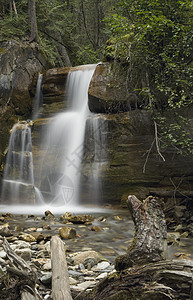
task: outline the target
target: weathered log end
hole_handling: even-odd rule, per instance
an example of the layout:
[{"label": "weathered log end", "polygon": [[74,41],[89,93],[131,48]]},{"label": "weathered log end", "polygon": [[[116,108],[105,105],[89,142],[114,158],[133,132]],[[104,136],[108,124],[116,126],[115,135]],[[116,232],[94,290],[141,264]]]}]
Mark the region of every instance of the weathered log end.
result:
[{"label": "weathered log end", "polygon": [[142,202],[133,195],[129,195],[127,202],[128,208],[130,212],[135,225],[135,235],[132,243],[127,250],[127,254],[117,257],[115,262],[115,266],[116,270],[120,271],[130,267],[134,265],[140,265],[163,260],[167,258],[167,230],[165,217],[159,200],[151,196],[150,196]]}]

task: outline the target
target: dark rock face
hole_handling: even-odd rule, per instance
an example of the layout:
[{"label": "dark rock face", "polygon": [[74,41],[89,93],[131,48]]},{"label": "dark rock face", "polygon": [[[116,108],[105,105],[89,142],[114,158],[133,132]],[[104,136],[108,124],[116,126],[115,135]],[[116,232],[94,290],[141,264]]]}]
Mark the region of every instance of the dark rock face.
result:
[{"label": "dark rock face", "polygon": [[127,96],[126,82],[125,81],[124,74],[119,74],[119,77],[113,75],[112,67],[112,63],[100,63],[96,68],[92,79],[90,84],[88,94],[89,92],[89,101],[88,105],[91,112],[100,113],[114,113],[127,111],[133,108],[136,108],[136,103],[132,103],[131,106]]},{"label": "dark rock face", "polygon": [[2,110],[6,110],[8,106],[12,106],[16,114],[23,116],[29,116],[31,112],[31,105],[30,86],[34,77],[38,72],[42,72],[46,68],[47,63],[43,55],[38,48],[36,44],[22,43],[14,41],[1,42],[1,49],[5,49],[0,54],[0,103]]},{"label": "dark rock face", "polygon": [[[33,79],[36,79],[39,72],[43,72],[48,66],[43,54],[35,43],[22,42],[12,40],[0,42],[0,122],[1,126],[0,133],[0,162],[4,155],[3,153],[8,144],[9,136],[9,131],[12,127],[14,123],[16,123],[18,119],[26,119],[30,118],[32,108],[33,88]],[[34,84],[36,84],[35,80]]]},{"label": "dark rock face", "polygon": [[[171,199],[174,192],[174,187],[170,179],[177,185],[181,180],[180,189],[181,192],[185,191],[189,193],[193,187],[192,166],[191,159],[180,156],[170,149],[165,149],[162,153],[165,158],[165,163],[161,158],[156,149],[154,144],[148,158],[145,168],[144,167],[146,160],[148,151],[150,148],[154,139],[154,125],[149,112],[142,110],[136,110],[128,112],[116,114],[97,114],[92,118],[99,118],[107,125],[104,127],[100,127],[101,134],[106,136],[107,143],[106,148],[102,150],[101,156],[103,163],[99,165],[100,179],[102,191],[102,203],[106,202],[111,203],[121,203],[124,205],[129,194],[134,194],[139,198],[145,198],[150,194],[163,196],[169,192]],[[89,119],[86,126],[85,141],[85,151],[83,159],[81,174],[82,176],[82,202],[92,202],[89,192],[91,184],[89,179],[92,173],[92,163],[94,159],[94,139],[92,131],[89,128]],[[42,133],[49,119],[43,119],[34,122],[33,133],[33,148],[35,171],[38,167],[41,163],[40,158],[40,151],[38,145],[43,137]],[[37,183],[40,183],[39,174],[37,170]],[[52,161],[53,157],[49,157],[47,161]]]}]

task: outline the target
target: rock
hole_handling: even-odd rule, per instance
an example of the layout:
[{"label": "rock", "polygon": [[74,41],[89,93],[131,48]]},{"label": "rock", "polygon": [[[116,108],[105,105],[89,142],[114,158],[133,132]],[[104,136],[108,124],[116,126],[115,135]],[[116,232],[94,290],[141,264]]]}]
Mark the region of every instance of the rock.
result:
[{"label": "rock", "polygon": [[91,231],[100,232],[104,230],[99,226],[94,225],[91,227]]},{"label": "rock", "polygon": [[110,267],[110,263],[106,261],[103,261],[99,263],[95,266],[97,267],[94,267],[94,270],[104,270],[109,268]]},{"label": "rock", "polygon": [[33,235],[25,233],[20,233],[19,235],[19,239],[20,239],[27,242],[35,242],[36,240],[36,239]]},{"label": "rock", "polygon": [[180,238],[187,238],[189,234],[188,232],[183,232],[180,236]]},{"label": "rock", "polygon": [[102,273],[96,277],[96,280],[99,280],[104,278],[107,277],[108,273],[107,272],[103,272],[105,273]]},{"label": "rock", "polygon": [[70,284],[71,285],[75,285],[79,282],[70,276],[69,278]]},{"label": "rock", "polygon": [[43,284],[47,285],[51,284],[52,278],[52,272],[49,272],[45,274],[40,278],[40,280]]},{"label": "rock", "polygon": [[82,224],[90,222],[93,220],[93,216],[89,215],[75,215],[73,216],[69,216],[68,221],[69,221],[75,224]]},{"label": "rock", "polygon": [[180,237],[180,233],[178,232],[168,232],[167,235],[167,241],[169,245],[172,244],[179,244]]},{"label": "rock", "polygon": [[7,255],[5,251],[4,250],[0,250],[0,258],[4,259],[5,257],[6,259],[6,255]]},{"label": "rock", "polygon": [[46,218],[51,218],[51,219],[56,217],[48,210],[44,212],[46,213],[45,214]]},{"label": "rock", "polygon": [[31,250],[29,248],[25,248],[23,249],[16,249],[15,252],[16,254],[26,261],[30,261],[31,257]]},{"label": "rock", "polygon": [[122,217],[118,216],[114,216],[114,219],[118,221],[122,221],[124,219]]},{"label": "rock", "polygon": [[83,265],[84,263],[85,268],[90,269],[97,264],[97,261],[93,258],[87,258],[85,259]]},{"label": "rock", "polygon": [[66,239],[72,239],[76,237],[76,230],[74,228],[68,227],[63,227],[59,229],[59,231],[61,238]]},{"label": "rock", "polygon": [[0,235],[6,237],[12,236],[12,233],[10,229],[9,223],[6,223],[0,226]]},{"label": "rock", "polygon": [[85,252],[81,252],[75,253],[73,255],[74,265],[77,265],[81,263],[84,263],[86,259],[93,259],[93,261],[97,263],[103,260],[104,259],[103,256],[99,253],[95,251],[83,251]]},{"label": "rock", "polygon": [[46,263],[42,266],[42,270],[44,271],[48,271],[51,270],[51,259],[48,259]]},{"label": "rock", "polygon": [[49,234],[44,234],[40,232],[31,232],[31,235],[35,238],[38,243],[44,240],[50,239],[51,237],[51,235]]},{"label": "rock", "polygon": [[75,286],[71,286],[71,289],[73,289],[77,291],[83,291],[90,287],[93,287],[94,286],[94,282],[92,281],[86,281],[81,283],[80,283]]},{"label": "rock", "polygon": [[[118,76],[115,75],[112,69],[112,63],[99,63],[96,68],[91,81],[88,92],[89,96],[89,100],[88,104],[91,112],[100,113],[114,113],[126,111],[130,110],[130,106],[127,97],[128,93],[126,88],[124,76],[123,74]],[[134,108],[136,109],[137,104]]]}]

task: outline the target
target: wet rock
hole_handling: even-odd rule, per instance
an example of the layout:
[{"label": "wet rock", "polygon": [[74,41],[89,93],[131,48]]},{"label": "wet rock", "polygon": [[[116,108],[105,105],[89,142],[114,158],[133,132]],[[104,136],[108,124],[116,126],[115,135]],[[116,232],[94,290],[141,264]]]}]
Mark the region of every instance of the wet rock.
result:
[{"label": "wet rock", "polygon": [[61,228],[60,228],[59,232],[62,239],[72,239],[76,237],[76,230],[74,228],[68,227],[63,227]]},{"label": "wet rock", "polygon": [[40,278],[40,280],[43,284],[47,285],[51,284],[52,278],[52,272],[49,272],[45,274]]},{"label": "wet rock", "polygon": [[124,76],[116,76],[112,70],[112,64],[108,63],[100,63],[96,68],[90,83],[88,94],[89,94],[89,100],[88,105],[91,112],[102,113],[114,113],[126,111],[130,110],[130,106],[127,100],[127,95],[128,95],[125,84]]},{"label": "wet rock", "polygon": [[48,259],[46,263],[42,266],[42,270],[44,271],[48,271],[51,270],[51,259]]},{"label": "wet rock", "polygon": [[52,212],[48,210],[46,211],[45,212],[46,219],[52,219],[56,217],[51,213]]},{"label": "wet rock", "polygon": [[187,238],[189,234],[188,232],[183,232],[180,236],[180,238]]},{"label": "wet rock", "polygon": [[86,281],[81,283],[80,283],[75,286],[71,286],[71,289],[73,289],[77,291],[81,291],[80,292],[85,290],[90,287],[93,287],[94,286],[94,282],[92,281]]},{"label": "wet rock", "polygon": [[96,281],[98,279],[99,280],[104,278],[107,277],[108,273],[107,272],[103,272],[105,273],[102,273],[96,277]]},{"label": "wet rock", "polygon": [[180,238],[180,233],[178,232],[168,232],[167,235],[167,241],[169,245],[172,244],[179,244]]},{"label": "wet rock", "polygon": [[100,232],[104,230],[99,226],[94,225],[91,227],[91,231]]},{"label": "wet rock", "polygon": [[93,219],[93,216],[89,215],[73,215],[75,216],[71,216],[68,218],[68,222],[69,221],[75,224],[81,224],[88,223],[88,221],[90,225],[90,223]]},{"label": "wet rock", "polygon": [[85,252],[81,252],[75,253],[73,255],[74,265],[77,265],[81,263],[84,263],[86,259],[94,259],[92,260],[97,262],[97,263],[103,260],[104,258],[101,254],[95,251],[83,251]]},{"label": "wet rock", "polygon": [[26,261],[30,261],[31,257],[31,250],[29,248],[25,248],[23,249],[16,249],[15,252],[16,254]]},{"label": "wet rock", "polygon": [[122,221],[124,219],[120,216],[114,216],[114,219],[118,221]]},{"label": "wet rock", "polygon": [[6,223],[0,226],[0,235],[6,237],[12,236],[12,232],[11,232],[9,223]]},{"label": "wet rock", "polygon": [[30,234],[24,233],[20,233],[19,235],[19,239],[20,239],[27,242],[36,242],[36,238]]},{"label": "wet rock", "polygon": [[103,261],[99,263],[94,267],[94,270],[104,270],[109,268],[110,267],[110,263],[106,261]]},{"label": "wet rock", "polygon": [[97,264],[97,261],[93,258],[87,258],[85,259],[83,265],[84,263],[85,268],[90,269],[95,265]]}]

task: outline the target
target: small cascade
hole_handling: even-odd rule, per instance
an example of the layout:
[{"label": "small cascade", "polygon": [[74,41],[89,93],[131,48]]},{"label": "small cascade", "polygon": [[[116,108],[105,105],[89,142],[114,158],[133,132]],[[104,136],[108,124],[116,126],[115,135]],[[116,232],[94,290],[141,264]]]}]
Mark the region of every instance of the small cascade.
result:
[{"label": "small cascade", "polygon": [[42,104],[42,95],[41,88],[43,76],[43,74],[39,74],[36,86],[36,90],[35,95],[33,108],[32,113],[32,120],[36,120],[38,117],[40,108]]},{"label": "small cascade", "polygon": [[87,117],[89,113],[88,104],[88,87],[96,66],[94,65],[89,65],[87,66],[83,66],[77,70],[69,73],[66,86],[68,98],[68,110],[62,113],[57,114],[48,127],[47,131],[45,144],[47,145],[47,150],[43,160],[41,174],[42,182],[40,188],[46,202],[56,206],[69,204],[72,206],[79,204],[79,198],[81,167],[82,157],[84,144],[85,126]]},{"label": "small cascade", "polygon": [[[33,157],[32,152],[31,129],[33,122],[19,122],[13,128],[11,133],[4,174],[2,193],[3,205],[10,204],[14,204],[21,213],[25,204],[31,212],[35,209],[39,212],[41,210],[49,209],[56,211],[65,205],[71,210],[75,211],[84,209],[84,203],[80,200],[80,195],[82,191],[82,179],[86,178],[86,186],[89,187],[89,196],[92,200],[88,203],[98,204],[101,197],[102,184],[99,177],[102,173],[103,167],[107,162],[106,140],[107,132],[107,127],[106,123],[100,115],[91,114],[88,107],[88,90],[91,79],[95,70],[96,65],[88,65],[74,68],[69,72],[66,85],[66,91],[68,98],[68,107],[66,111],[58,114],[51,118],[45,132],[41,133],[44,138],[40,146],[40,151],[43,155],[42,159],[38,158],[41,162],[38,169],[33,170]],[[88,176],[84,176],[83,164],[83,156],[87,150],[85,146],[85,131],[87,123],[90,128],[92,143],[91,152],[92,159],[87,161],[87,165],[90,171]],[[33,120],[38,117],[40,95],[41,87],[42,75],[39,75],[36,91],[36,100],[33,111]],[[33,208],[30,204],[38,204]]]},{"label": "small cascade", "polygon": [[[35,195],[34,190],[33,162],[32,148],[31,133],[31,122],[20,122],[15,124],[11,132],[5,168],[3,180],[2,197],[5,202],[11,202],[16,204],[20,201],[28,201],[29,196]],[[32,200],[35,201],[35,198]],[[29,193],[34,192],[31,194]]]},{"label": "small cascade", "polygon": [[102,192],[103,188],[102,185],[101,176],[103,171],[103,167],[105,166],[108,161],[107,146],[107,133],[108,131],[107,122],[102,118],[98,115],[93,114],[91,118],[89,119],[90,135],[92,136],[93,144],[93,158],[90,177],[89,182],[89,186],[90,190],[89,194],[93,204],[98,204],[101,202],[102,196]]}]

